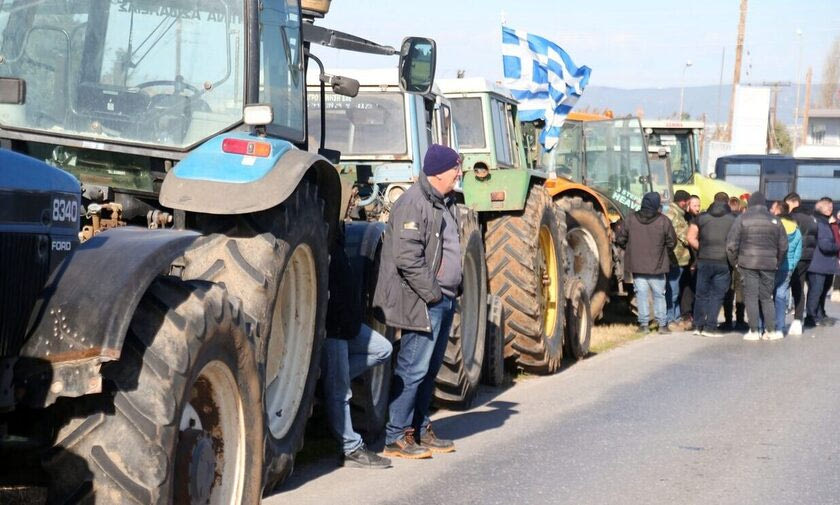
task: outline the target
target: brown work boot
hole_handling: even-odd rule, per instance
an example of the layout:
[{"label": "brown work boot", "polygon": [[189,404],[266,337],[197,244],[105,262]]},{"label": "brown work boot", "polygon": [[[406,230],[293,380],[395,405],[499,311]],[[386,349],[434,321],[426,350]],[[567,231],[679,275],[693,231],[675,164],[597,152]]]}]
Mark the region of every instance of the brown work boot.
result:
[{"label": "brown work boot", "polygon": [[420,440],[420,445],[428,449],[433,453],[448,453],[456,451],[452,440],[438,438],[433,431],[430,424],[426,429],[425,433],[421,433]]},{"label": "brown work boot", "polygon": [[422,447],[415,442],[414,430],[410,428],[405,430],[403,437],[390,444],[386,445],[383,452],[383,456],[411,459],[426,459],[432,457],[432,453],[427,447]]}]

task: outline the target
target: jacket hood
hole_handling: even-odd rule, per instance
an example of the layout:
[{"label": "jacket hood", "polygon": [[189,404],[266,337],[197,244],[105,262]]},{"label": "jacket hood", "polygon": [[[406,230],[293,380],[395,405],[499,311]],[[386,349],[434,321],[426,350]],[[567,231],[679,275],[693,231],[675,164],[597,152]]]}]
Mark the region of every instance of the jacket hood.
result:
[{"label": "jacket hood", "polygon": [[649,224],[653,222],[661,213],[657,210],[652,210],[644,208],[635,212],[635,214],[639,221],[644,224]]},{"label": "jacket hood", "polygon": [[715,202],[708,208],[708,213],[714,217],[720,217],[725,215],[731,213],[731,209],[729,208],[728,203],[719,202]]}]

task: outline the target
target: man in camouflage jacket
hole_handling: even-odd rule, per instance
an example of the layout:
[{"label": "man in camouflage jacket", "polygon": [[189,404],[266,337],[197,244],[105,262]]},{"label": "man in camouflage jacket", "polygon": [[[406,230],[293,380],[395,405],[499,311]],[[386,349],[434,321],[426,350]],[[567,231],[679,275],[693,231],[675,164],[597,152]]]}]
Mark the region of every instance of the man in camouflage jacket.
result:
[{"label": "man in camouflage jacket", "polygon": [[667,277],[666,290],[667,319],[669,324],[677,322],[680,318],[680,297],[681,291],[680,286],[685,284],[681,280],[685,276],[690,276],[690,270],[691,255],[687,239],[688,224],[685,218],[685,213],[690,197],[689,193],[683,190],[677,190],[674,195],[674,201],[668,207],[664,214],[671,222],[676,234],[677,241],[671,255],[671,266]]}]

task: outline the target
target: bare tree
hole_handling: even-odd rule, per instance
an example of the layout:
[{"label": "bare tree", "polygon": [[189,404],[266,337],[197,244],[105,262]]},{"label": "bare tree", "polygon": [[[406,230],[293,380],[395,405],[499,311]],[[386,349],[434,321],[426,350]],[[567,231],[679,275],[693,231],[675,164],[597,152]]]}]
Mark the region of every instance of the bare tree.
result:
[{"label": "bare tree", "polygon": [[823,74],[821,94],[821,106],[825,108],[831,108],[840,106],[840,97],[837,96],[840,91],[840,34],[835,39],[829,52],[826,58]]}]

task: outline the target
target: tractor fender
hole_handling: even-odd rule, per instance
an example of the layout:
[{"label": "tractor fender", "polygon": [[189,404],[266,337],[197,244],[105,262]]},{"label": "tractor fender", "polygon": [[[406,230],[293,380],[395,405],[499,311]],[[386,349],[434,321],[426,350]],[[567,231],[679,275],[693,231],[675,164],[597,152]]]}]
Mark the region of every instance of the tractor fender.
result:
[{"label": "tractor fender", "polygon": [[608,212],[608,206],[603,195],[587,186],[569,181],[559,178],[546,180],[545,184],[546,188],[553,199],[576,196],[580,197],[585,201],[590,201],[597,211],[601,213],[605,220],[605,224],[610,224],[607,220]]},{"label": "tractor fender", "polygon": [[102,382],[99,370],[102,363],[120,359],[126,335],[135,310],[148,287],[158,275],[170,274],[170,266],[200,234],[189,231],[156,230],[129,227],[113,229],[95,236],[83,244],[54,271],[41,294],[30,321],[28,338],[21,350],[15,370],[15,382],[23,394],[22,402],[33,407],[46,407],[61,396],[72,397],[101,392]]},{"label": "tractor fender", "polygon": [[[221,215],[242,214],[252,213],[272,208],[284,202],[307,174],[315,178],[321,195],[325,200],[325,217],[332,228],[339,218],[342,203],[342,189],[337,169],[325,157],[301,150],[285,140],[259,136],[244,132],[230,132],[213,138],[198,147],[168,172],[162,185],[159,200],[166,207],[192,212]],[[252,156],[225,152],[223,146],[226,141],[267,144],[272,146],[267,156]]]}]

